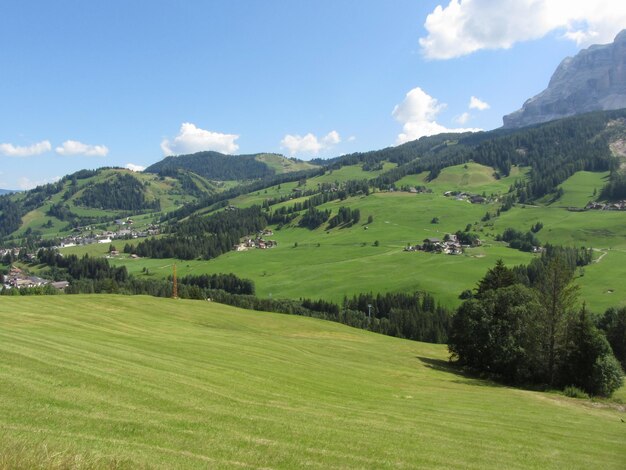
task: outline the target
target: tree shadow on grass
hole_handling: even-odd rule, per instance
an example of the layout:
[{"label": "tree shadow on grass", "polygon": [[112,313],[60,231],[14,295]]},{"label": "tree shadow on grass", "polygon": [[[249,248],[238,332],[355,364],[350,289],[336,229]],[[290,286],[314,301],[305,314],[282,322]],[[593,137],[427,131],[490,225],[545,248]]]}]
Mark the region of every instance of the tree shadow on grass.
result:
[{"label": "tree shadow on grass", "polygon": [[450,374],[457,376],[457,379],[453,380],[454,383],[457,383],[470,385],[488,387],[494,387],[498,388],[507,386],[496,382],[487,377],[483,377],[475,373],[472,373],[449,361],[418,356],[415,357],[426,367],[433,370]]}]

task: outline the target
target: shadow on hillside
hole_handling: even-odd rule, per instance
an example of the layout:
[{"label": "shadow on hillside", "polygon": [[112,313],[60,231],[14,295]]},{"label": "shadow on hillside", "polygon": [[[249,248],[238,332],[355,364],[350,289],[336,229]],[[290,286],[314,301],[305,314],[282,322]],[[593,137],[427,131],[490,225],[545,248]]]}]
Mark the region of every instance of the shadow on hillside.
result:
[{"label": "shadow on hillside", "polygon": [[417,356],[416,357],[425,367],[442,372],[452,374],[458,377],[458,378],[452,382],[464,384],[487,387],[502,387],[503,385],[492,381],[486,378],[482,378],[474,374],[468,372],[451,362],[443,360]]}]

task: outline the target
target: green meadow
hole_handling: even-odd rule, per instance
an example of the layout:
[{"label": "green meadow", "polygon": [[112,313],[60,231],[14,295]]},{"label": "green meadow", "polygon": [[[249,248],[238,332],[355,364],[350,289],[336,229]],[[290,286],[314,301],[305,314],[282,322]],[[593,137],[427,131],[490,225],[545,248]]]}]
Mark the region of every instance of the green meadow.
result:
[{"label": "green meadow", "polygon": [[[444,306],[453,307],[460,303],[458,296],[464,290],[474,288],[478,280],[501,258],[510,266],[528,263],[535,255],[511,249],[494,238],[509,227],[526,232],[539,221],[545,226],[537,235],[541,242],[558,245],[593,247],[596,252],[595,262],[577,272],[576,282],[581,288],[581,298],[593,312],[601,313],[608,307],[626,305],[626,289],[623,285],[623,267],[626,263],[626,213],[610,211],[569,212],[564,206],[583,206],[593,195],[593,189],[607,177],[604,173],[578,172],[563,184],[564,193],[561,199],[550,205],[519,205],[486,222],[480,221],[487,211],[495,216],[498,204],[472,204],[442,195],[447,190],[461,190],[475,193],[504,194],[516,179],[525,177],[527,170],[514,167],[509,178],[495,179],[491,168],[471,163],[444,169],[438,178],[429,183],[421,181],[426,175],[412,175],[405,178],[402,185],[426,184],[433,193],[380,192],[325,204],[319,209],[329,209],[334,215],[342,205],[361,211],[361,221],[354,226],[325,230],[326,224],[314,231],[293,226],[284,227],[269,238],[278,241],[278,246],[269,250],[254,250],[228,253],[210,261],[195,260],[131,259],[124,255],[111,259],[114,264],[125,265],[132,274],[151,277],[169,276],[176,261],[179,275],[231,272],[254,281],[259,296],[281,298],[322,298],[340,302],[344,297],[363,292],[378,292],[423,290],[432,293]],[[460,256],[402,251],[407,244],[417,244],[430,237],[441,238],[446,234],[465,229],[468,224],[482,238],[483,246],[467,250]],[[265,198],[289,194],[298,183],[287,183],[233,199],[231,203],[243,207],[262,203]],[[104,255],[109,246],[91,246],[65,249],[64,253]],[[362,168],[354,166],[332,172],[336,176],[351,177]],[[318,177],[307,180],[307,187],[317,186]],[[126,241],[115,241],[116,247],[121,250]],[[290,205],[304,197],[280,204]],[[373,216],[373,223],[367,224],[368,216]]]},{"label": "green meadow", "polygon": [[564,192],[563,196],[553,202],[554,205],[565,207],[584,207],[590,201],[596,200],[598,198],[602,188],[608,182],[609,172],[596,172],[580,171],[573,175],[560,186]]},{"label": "green meadow", "polygon": [[[315,319],[241,310],[209,302],[162,299],[139,296],[69,296],[0,298],[0,468],[396,468],[541,469],[586,468],[621,469],[626,461],[624,410],[620,403],[571,399],[558,394],[513,389],[462,375],[448,365],[446,346],[406,341]],[[626,399],[623,388],[616,396]]]},{"label": "green meadow", "polygon": [[396,182],[396,187],[401,187],[406,185],[413,186],[426,186],[435,192],[442,193],[448,191],[463,191],[479,193],[488,195],[495,194],[502,194],[508,192],[509,188],[517,180],[524,180],[527,176],[528,168],[512,167],[509,176],[497,179],[494,177],[495,171],[493,168],[470,162],[466,164],[453,166],[445,168],[441,171],[437,178],[429,182],[427,179],[428,173],[421,173],[413,175],[408,175]]},{"label": "green meadow", "polygon": [[[77,180],[78,191],[64,202],[63,195],[70,188],[71,182],[67,180],[61,191],[51,196],[37,208],[25,214],[22,219],[22,225],[18,233],[22,233],[28,229],[40,232],[44,239],[54,238],[69,233],[71,229],[68,223],[46,213],[54,204],[65,203],[72,213],[81,217],[92,217],[108,219],[108,223],[98,224],[109,229],[115,229],[113,222],[124,211],[110,210],[83,206],[76,203],[82,195],[85,187],[88,183],[100,183],[116,174],[130,173],[130,170],[116,169],[104,169],[98,175],[85,179]],[[184,194],[180,184],[177,180],[169,177],[159,178],[155,175],[144,173],[132,173],[132,175],[144,184],[146,200],[160,200],[161,212],[171,211],[187,203],[191,202],[196,199],[189,195]],[[138,226],[144,226],[159,218],[157,213],[149,212],[138,214],[132,218]],[[203,185],[209,189],[210,183],[198,177],[198,184]],[[53,225],[47,226],[49,220]],[[20,198],[19,193],[15,198]]]}]

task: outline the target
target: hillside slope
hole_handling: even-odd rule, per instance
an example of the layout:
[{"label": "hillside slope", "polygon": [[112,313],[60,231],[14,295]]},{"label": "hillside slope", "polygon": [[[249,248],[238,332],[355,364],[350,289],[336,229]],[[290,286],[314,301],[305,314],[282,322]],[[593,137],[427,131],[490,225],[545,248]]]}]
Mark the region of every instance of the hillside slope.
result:
[{"label": "hillside slope", "polygon": [[564,398],[560,395],[515,390],[460,375],[448,367],[445,347],[394,339],[314,319],[239,310],[208,302],[96,295],[2,298],[0,310],[0,467],[52,466],[60,454],[72,462],[96,460],[99,466],[177,468],[300,468],[306,466],[322,468],[623,468],[625,457],[623,412],[615,406]]},{"label": "hillside slope", "polygon": [[120,168],[102,168],[95,170],[83,170],[64,177],[56,183],[47,184],[28,191],[3,196],[0,200],[0,236],[22,236],[25,231],[29,230],[47,237],[61,236],[70,232],[73,226],[81,226],[97,224],[111,225],[116,218],[152,213],[167,212],[193,201],[198,197],[216,192],[219,188],[203,178],[185,171],[178,172],[174,177],[162,177],[151,174],[136,173]]}]

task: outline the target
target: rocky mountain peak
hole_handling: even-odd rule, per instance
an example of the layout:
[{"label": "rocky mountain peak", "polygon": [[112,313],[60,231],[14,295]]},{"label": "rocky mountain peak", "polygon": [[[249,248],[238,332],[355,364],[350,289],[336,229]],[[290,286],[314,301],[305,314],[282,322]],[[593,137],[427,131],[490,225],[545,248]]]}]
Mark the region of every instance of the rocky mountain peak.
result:
[{"label": "rocky mountain peak", "polygon": [[592,111],[626,108],[626,30],[622,30],[616,37],[613,43],[602,45],[594,45],[579,52],[576,56],[565,58],[558,67],[551,78],[547,89],[525,102],[521,109],[503,117],[504,128],[517,128]]}]

